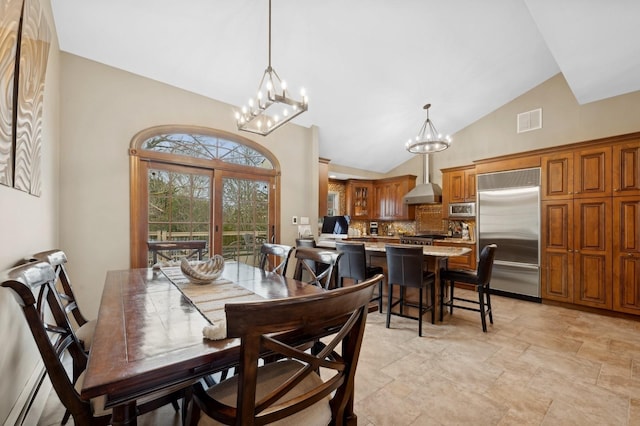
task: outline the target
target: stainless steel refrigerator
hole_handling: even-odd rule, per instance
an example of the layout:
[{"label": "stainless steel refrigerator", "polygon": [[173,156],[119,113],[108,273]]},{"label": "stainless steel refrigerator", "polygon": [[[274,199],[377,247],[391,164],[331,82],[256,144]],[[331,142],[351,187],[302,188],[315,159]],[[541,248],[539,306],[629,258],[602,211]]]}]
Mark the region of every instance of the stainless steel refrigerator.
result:
[{"label": "stainless steel refrigerator", "polygon": [[491,280],[491,288],[521,298],[540,301],[540,168],[532,168],[505,172],[482,174],[477,177],[478,210],[477,214],[478,238],[478,251],[487,244],[494,243],[498,245]]}]

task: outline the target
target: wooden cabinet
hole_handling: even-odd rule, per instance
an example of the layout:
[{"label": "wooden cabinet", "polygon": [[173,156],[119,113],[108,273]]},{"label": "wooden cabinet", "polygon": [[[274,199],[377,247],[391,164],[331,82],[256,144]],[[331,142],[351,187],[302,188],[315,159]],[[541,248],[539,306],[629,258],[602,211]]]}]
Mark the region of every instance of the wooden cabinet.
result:
[{"label": "wooden cabinet", "polygon": [[541,263],[541,298],[565,302],[573,303],[573,200],[555,200],[553,201],[542,201],[541,206],[541,246],[542,250]]},{"label": "wooden cabinet", "polygon": [[462,269],[475,271],[477,266],[477,259],[476,242],[454,242],[442,240],[436,240],[432,243],[436,246],[459,247],[470,248],[472,251],[462,256],[448,257],[448,267],[452,269]]},{"label": "wooden cabinet", "polygon": [[640,197],[613,197],[613,209],[616,213],[613,218],[613,310],[635,314],[640,314]]},{"label": "wooden cabinet", "polygon": [[541,160],[542,166],[542,199],[584,198],[606,196],[610,196],[612,192],[612,181],[611,146],[583,149],[542,156]]},{"label": "wooden cabinet", "polygon": [[613,153],[613,196],[640,196],[640,139],[633,141],[624,143],[616,144],[612,147]]},{"label": "wooden cabinet", "polygon": [[403,198],[415,185],[416,175],[403,175],[395,177],[371,181],[351,179],[346,181],[346,195],[347,213],[352,219],[367,220],[415,220],[415,205],[404,205]]},{"label": "wooden cabinet", "polygon": [[409,191],[415,187],[416,175],[406,175],[402,176],[373,181],[373,202],[374,204],[373,217],[380,220],[413,220],[415,217],[415,205],[408,205],[403,202],[403,198]]},{"label": "wooden cabinet", "polygon": [[476,173],[475,166],[464,166],[448,169],[442,169],[442,191],[443,217],[448,217],[448,205],[451,203],[466,202],[476,202]]},{"label": "wooden cabinet", "polygon": [[574,303],[584,305],[606,309],[612,309],[612,237],[611,231],[612,221],[612,200],[608,197],[598,197],[600,198],[574,200]]},{"label": "wooden cabinet", "polygon": [[546,201],[542,202],[541,239],[542,254],[541,265],[541,298],[607,309],[612,309],[611,268],[611,199],[606,197],[589,199],[563,200]]},{"label": "wooden cabinet", "polygon": [[346,184],[346,195],[347,215],[350,215],[352,219],[368,219],[373,218],[373,186],[372,181],[356,180],[348,180]]}]

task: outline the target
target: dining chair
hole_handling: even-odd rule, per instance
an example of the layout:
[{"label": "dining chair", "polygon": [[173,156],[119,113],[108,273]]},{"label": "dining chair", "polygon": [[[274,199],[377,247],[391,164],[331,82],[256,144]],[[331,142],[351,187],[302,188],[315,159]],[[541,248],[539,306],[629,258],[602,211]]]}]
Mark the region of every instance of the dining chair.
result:
[{"label": "dining chair", "polygon": [[336,287],[337,265],[342,254],[332,250],[328,250],[320,248],[300,247],[295,250],[295,256],[297,260],[293,278],[302,281],[316,285],[326,289],[330,289]]},{"label": "dining chair", "polygon": [[[440,322],[443,318],[444,306],[449,307],[449,313],[453,315],[453,307],[478,312],[480,313],[483,332],[487,332],[486,317],[488,314],[491,325],[493,322],[490,292],[490,283],[495,254],[497,248],[497,244],[489,244],[484,246],[481,251],[476,271],[472,271],[455,269],[445,269],[440,272]],[[455,282],[469,284],[474,286],[478,294],[478,300],[468,299],[454,296]],[[445,290],[447,281],[449,284],[449,299],[445,301]],[[461,302],[465,302],[471,306],[456,304],[456,301]],[[478,308],[473,307],[478,304]]]},{"label": "dining chair", "polygon": [[[290,246],[286,245],[266,243],[263,243],[260,249],[260,258],[259,265],[260,269],[270,272],[274,272],[280,275],[286,275],[289,258],[294,248]],[[274,259],[278,262],[277,265],[272,264]]]},{"label": "dining chair", "polygon": [[50,264],[54,269],[59,285],[56,286],[59,298],[67,315],[71,315],[76,324],[75,333],[84,348],[85,352],[89,352],[93,338],[96,323],[96,319],[87,320],[80,310],[76,298],[74,294],[69,275],[65,266],[67,262],[67,257],[64,251],[58,249],[54,249],[37,253],[31,256],[33,260],[44,261]]},{"label": "dining chair", "polygon": [[[338,264],[338,286],[342,287],[344,282],[344,278],[352,279],[356,283],[369,278],[377,274],[382,274],[384,269],[380,266],[373,266],[367,265],[365,247],[364,243],[336,242],[336,251],[342,254]],[[379,312],[382,313],[383,291],[383,279],[378,284],[378,293],[370,301],[378,303]]]},{"label": "dining chair", "polygon": [[[47,373],[60,400],[73,419],[75,425],[105,425],[111,423],[111,411],[104,408],[106,400],[102,397],[87,401],[81,398],[79,393],[82,387],[88,356],[74,332],[55,288],[57,276],[53,266],[46,262],[34,261],[13,268],[7,271],[1,286],[11,290],[17,302],[21,306],[23,313],[41,356]],[[175,402],[186,395],[183,384],[180,388],[174,387],[140,398],[137,402],[137,413],[143,414],[170,403],[177,407]],[[62,360],[66,354],[70,355],[72,364],[71,377],[66,370]],[[65,414],[62,424],[66,423],[69,415]]]},{"label": "dining chair", "polygon": [[[386,327],[389,328],[391,315],[395,315],[418,320],[419,336],[422,336],[422,317],[425,312],[431,311],[431,324],[435,323],[435,274],[426,270],[422,246],[408,246],[385,244],[388,274],[387,280],[388,284],[388,306],[386,322]],[[417,288],[419,292],[418,303],[405,301],[405,288]],[[410,316],[404,313],[404,307],[418,308],[418,317]],[[400,286],[399,296],[394,302],[393,297],[393,285]],[[399,304],[399,313],[392,312],[392,308]],[[423,304],[423,292],[426,300]]]},{"label": "dining chair", "polygon": [[[225,308],[228,337],[240,338],[239,371],[237,375],[206,390],[200,382],[194,386],[194,418],[200,416],[198,425],[202,426],[215,424],[242,425],[267,424],[315,425],[342,424],[352,419],[354,380],[367,317],[368,306],[375,286],[384,276],[377,275],[358,284],[327,292],[290,299],[272,300],[227,304]],[[279,355],[279,361],[259,366],[260,357],[265,352]],[[317,355],[303,349],[320,339],[325,343]]]}]

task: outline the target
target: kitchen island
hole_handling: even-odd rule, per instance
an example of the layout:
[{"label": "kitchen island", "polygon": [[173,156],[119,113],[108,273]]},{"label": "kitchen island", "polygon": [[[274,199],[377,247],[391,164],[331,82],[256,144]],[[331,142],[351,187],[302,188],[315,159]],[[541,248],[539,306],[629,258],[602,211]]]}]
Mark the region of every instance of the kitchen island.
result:
[{"label": "kitchen island", "polygon": [[[423,251],[428,269],[436,274],[435,284],[436,302],[439,302],[440,292],[439,277],[441,269],[446,269],[448,265],[448,261],[449,257],[459,257],[471,252],[471,248],[460,246],[454,247],[423,245]],[[391,242],[376,241],[378,242],[364,242],[365,249],[370,258],[371,265],[382,266],[384,271],[385,276],[387,276],[387,271],[385,245]],[[406,294],[407,300],[413,302],[417,302],[418,298],[418,291],[414,288],[406,288]],[[318,240],[317,247],[322,248],[335,249],[335,240]],[[407,308],[409,313],[413,315],[417,313],[417,309],[411,308]],[[439,303],[435,303],[436,309],[436,317],[439,318]],[[344,239],[345,242],[362,242],[351,239]],[[383,293],[387,293],[389,287],[386,287]],[[409,247],[417,247],[414,245],[406,245]],[[386,296],[383,299],[387,301]]]}]

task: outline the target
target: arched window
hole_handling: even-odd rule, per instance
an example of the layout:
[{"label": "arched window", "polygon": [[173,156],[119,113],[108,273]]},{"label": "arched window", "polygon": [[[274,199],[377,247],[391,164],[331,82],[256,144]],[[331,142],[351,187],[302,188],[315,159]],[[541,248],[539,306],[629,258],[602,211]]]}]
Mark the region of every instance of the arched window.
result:
[{"label": "arched window", "polygon": [[157,126],[139,132],[132,140],[130,149],[131,169],[131,267],[144,267],[186,256],[205,258],[215,253],[221,254],[226,258],[254,264],[262,242],[267,240],[278,241],[280,225],[276,213],[279,209],[279,162],[269,151],[252,141],[233,134],[209,128],[190,126]]}]

